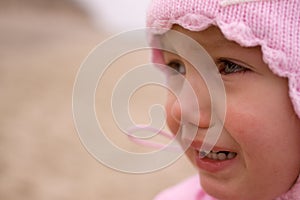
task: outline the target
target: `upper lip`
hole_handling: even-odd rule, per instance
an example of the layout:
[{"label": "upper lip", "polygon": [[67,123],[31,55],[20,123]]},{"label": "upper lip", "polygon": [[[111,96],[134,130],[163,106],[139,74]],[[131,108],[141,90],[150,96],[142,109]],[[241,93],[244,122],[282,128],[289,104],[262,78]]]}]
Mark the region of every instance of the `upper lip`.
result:
[{"label": "upper lip", "polygon": [[[211,151],[216,152],[222,151],[235,152],[233,149],[228,148],[220,146],[215,145],[212,149]],[[192,143],[190,145],[192,148],[198,151],[199,151],[203,143],[203,141],[202,141],[194,140],[196,141],[192,141]]]}]

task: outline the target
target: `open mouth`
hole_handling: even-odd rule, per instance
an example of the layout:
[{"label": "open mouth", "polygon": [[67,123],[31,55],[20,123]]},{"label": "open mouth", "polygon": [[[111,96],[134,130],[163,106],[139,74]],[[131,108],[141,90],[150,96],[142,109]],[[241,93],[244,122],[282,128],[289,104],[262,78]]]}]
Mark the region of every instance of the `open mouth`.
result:
[{"label": "open mouth", "polygon": [[217,160],[221,161],[228,160],[235,158],[237,155],[237,153],[228,151],[211,151],[203,158],[207,158],[213,160]]}]

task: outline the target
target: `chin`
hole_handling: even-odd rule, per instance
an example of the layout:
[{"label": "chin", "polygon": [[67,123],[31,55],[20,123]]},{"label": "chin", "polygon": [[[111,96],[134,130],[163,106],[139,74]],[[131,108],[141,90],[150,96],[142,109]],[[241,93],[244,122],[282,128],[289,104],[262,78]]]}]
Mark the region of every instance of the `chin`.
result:
[{"label": "chin", "polygon": [[221,200],[252,200],[254,199],[259,200],[256,198],[250,197],[249,193],[248,195],[243,194],[243,191],[237,187],[235,187],[233,183],[226,183],[229,181],[223,180],[224,181],[217,180],[212,177],[207,177],[206,175],[202,175],[202,179],[201,176],[200,174],[200,182],[203,189],[206,193],[215,198]]},{"label": "chin", "polygon": [[216,185],[217,184],[210,183],[206,181],[201,180],[201,177],[200,179],[201,185],[204,191],[211,196],[220,200],[232,200],[236,199],[230,194],[228,194],[229,189],[225,190],[227,189],[223,187],[221,188]]}]

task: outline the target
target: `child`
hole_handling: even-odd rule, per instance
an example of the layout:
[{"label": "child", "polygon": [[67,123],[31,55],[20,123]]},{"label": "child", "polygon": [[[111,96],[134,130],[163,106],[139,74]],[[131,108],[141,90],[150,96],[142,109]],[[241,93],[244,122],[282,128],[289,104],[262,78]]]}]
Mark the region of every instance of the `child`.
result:
[{"label": "child", "polygon": [[[198,154],[203,141],[204,136],[210,128],[211,104],[207,87],[197,74],[193,66],[183,58],[178,55],[161,50],[154,49],[154,61],[162,60],[168,66],[186,78],[191,84],[199,99],[200,121],[190,121],[186,122],[197,127],[197,133],[186,153],[190,160],[198,170],[199,174],[163,192],[157,196],[156,200],[206,200],[210,199],[239,200],[300,199],[300,182],[298,178],[300,171],[300,81],[299,76],[300,70],[300,1],[295,0],[153,0],[148,13],[147,26],[154,28],[151,35],[161,35],[166,33],[166,29],[180,32],[195,40],[206,50],[217,66],[226,91],[226,115],[222,133],[211,151],[203,158]],[[190,119],[191,112],[185,112],[180,108],[178,100],[170,93],[167,100],[166,108],[168,125],[174,134],[182,127],[181,118]],[[177,50],[181,48],[176,40],[168,42]]]}]

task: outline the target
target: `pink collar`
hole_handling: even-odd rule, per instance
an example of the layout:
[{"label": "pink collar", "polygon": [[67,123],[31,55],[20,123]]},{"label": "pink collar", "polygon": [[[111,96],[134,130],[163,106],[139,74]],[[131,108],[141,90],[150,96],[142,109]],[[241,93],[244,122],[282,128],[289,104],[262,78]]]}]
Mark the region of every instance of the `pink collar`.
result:
[{"label": "pink collar", "polygon": [[300,176],[299,176],[297,181],[293,187],[286,193],[275,199],[278,200],[299,200],[300,198]]}]

